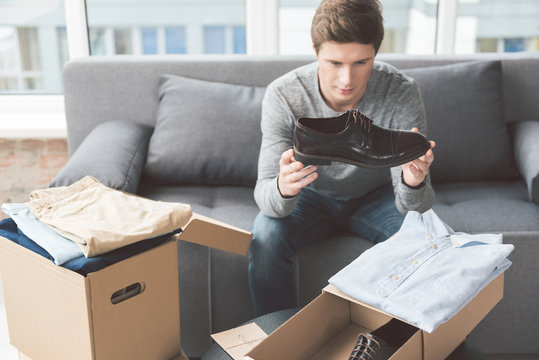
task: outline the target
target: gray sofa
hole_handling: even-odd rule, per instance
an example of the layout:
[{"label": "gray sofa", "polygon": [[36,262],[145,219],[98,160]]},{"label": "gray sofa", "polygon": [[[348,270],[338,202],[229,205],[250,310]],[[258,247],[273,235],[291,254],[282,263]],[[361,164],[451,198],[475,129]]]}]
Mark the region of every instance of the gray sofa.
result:
[{"label": "gray sofa", "polygon": [[[249,230],[258,209],[253,198],[260,138],[260,104],[266,84],[291,69],[314,60],[311,56],[283,57],[221,56],[135,56],[93,57],[71,61],[64,68],[65,100],[70,160],[50,185],[66,185],[87,174],[95,176],[107,185],[155,199],[190,203],[195,211]],[[428,119],[428,137],[437,142],[435,163],[431,169],[432,179],[436,193],[435,212],[455,230],[472,233],[502,232],[506,243],[514,243],[513,266],[506,272],[504,299],[467,338],[485,353],[539,353],[539,240],[539,53],[456,56],[379,55],[377,59],[386,61],[406,71],[417,80],[424,98]],[[210,334],[236,326],[253,317],[247,278],[248,258],[180,241],[179,261],[182,346],[190,357],[200,357],[211,345]],[[299,305],[304,305],[318,295],[331,276],[372,245],[369,241],[342,232],[299,253],[295,259]]]}]

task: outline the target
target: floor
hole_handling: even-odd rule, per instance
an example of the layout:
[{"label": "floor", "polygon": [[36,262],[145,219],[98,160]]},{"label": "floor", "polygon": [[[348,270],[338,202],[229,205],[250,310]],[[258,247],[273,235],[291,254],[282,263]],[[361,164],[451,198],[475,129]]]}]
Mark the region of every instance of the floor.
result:
[{"label": "floor", "polygon": [[[66,139],[0,139],[0,204],[7,202],[23,202],[27,201],[29,193],[36,189],[45,188],[68,160]],[[18,360],[18,351],[9,344],[8,330],[2,288],[0,278],[0,360]],[[533,355],[493,355],[489,356],[491,360],[539,360],[539,354]],[[6,217],[0,211],[0,219]]]}]

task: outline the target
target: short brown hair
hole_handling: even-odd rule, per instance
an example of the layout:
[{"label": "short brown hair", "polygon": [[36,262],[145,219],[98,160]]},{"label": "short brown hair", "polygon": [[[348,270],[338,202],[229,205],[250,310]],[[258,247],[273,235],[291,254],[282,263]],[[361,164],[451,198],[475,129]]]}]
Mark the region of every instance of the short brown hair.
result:
[{"label": "short brown hair", "polygon": [[329,41],[340,43],[348,43],[355,42],[363,44],[372,44],[377,54],[384,36],[384,32],[382,12],[382,6],[378,0],[322,0],[316,11],[312,22],[311,31],[311,37],[317,54],[322,43]]}]

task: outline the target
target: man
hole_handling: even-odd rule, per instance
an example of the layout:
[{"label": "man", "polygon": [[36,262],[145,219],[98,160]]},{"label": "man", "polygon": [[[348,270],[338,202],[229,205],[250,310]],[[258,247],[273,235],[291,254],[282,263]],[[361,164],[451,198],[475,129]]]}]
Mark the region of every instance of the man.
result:
[{"label": "man", "polygon": [[277,79],[268,86],[262,105],[262,137],[255,199],[261,211],[253,224],[253,240],[250,251],[249,280],[256,316],[297,305],[293,277],[292,256],[298,251],[340,230],[350,231],[375,243],[387,239],[400,228],[406,212],[410,210],[424,212],[432,206],[434,194],[428,175],[428,170],[434,158],[433,151],[434,141],[426,154],[411,162],[389,169],[368,169],[334,161],[330,166],[307,166],[295,160],[292,148],[295,120],[301,117],[324,118],[337,116],[350,109],[356,109],[373,120],[375,125],[386,128],[426,132],[426,117],[423,102],[416,83],[390,65],[373,61],[384,35],[381,7],[378,0],[324,0],[319,6],[313,19],[311,34],[317,62],[299,68]]}]

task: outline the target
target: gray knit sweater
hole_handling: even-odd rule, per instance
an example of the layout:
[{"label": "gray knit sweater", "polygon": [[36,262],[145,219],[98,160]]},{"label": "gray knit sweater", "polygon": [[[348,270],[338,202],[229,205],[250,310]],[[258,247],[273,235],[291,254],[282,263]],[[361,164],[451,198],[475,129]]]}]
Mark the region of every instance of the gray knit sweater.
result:
[{"label": "gray knit sweater", "polygon": [[[263,100],[261,125],[262,139],[258,167],[258,178],[254,193],[256,202],[263,213],[272,217],[283,217],[290,214],[298,201],[298,197],[284,198],[280,195],[277,185],[277,177],[279,173],[279,161],[282,153],[293,146],[293,133],[296,119],[300,117],[333,117],[340,114],[329,108],[320,94],[318,79],[318,61],[294,70],[273,81],[268,87]],[[415,81],[387,63],[375,61],[365,94],[357,109],[372,119],[376,125],[387,128],[409,130],[415,126],[426,135],[426,115],[421,95]],[[308,188],[335,199],[346,200],[360,197],[381,186],[392,182],[395,192],[397,209],[403,213],[412,210],[423,212],[433,206],[434,194],[428,175],[425,186],[418,189],[409,188],[401,182],[401,167],[378,169],[363,168],[338,162],[332,162],[331,166],[319,166],[317,171],[319,176]]]}]

